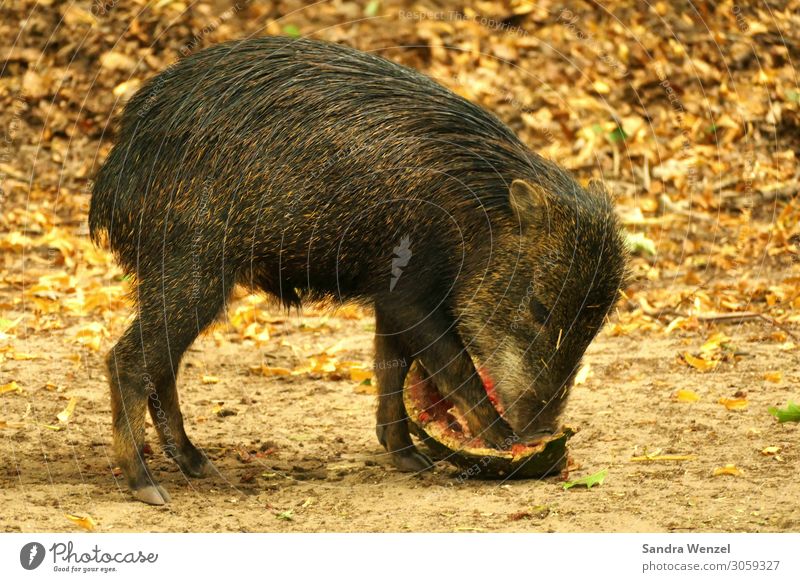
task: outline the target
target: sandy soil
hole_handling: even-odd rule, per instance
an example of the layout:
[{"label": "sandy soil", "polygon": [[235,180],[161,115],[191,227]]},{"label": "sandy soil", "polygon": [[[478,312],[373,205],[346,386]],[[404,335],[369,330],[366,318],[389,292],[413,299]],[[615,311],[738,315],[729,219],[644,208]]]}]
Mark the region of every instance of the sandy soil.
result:
[{"label": "sandy soil", "polygon": [[[458,470],[442,462],[432,474],[414,476],[398,473],[388,464],[374,435],[374,397],[349,379],[337,380],[321,376],[267,377],[250,372],[251,365],[296,366],[300,361],[297,346],[306,354],[345,339],[342,359],[370,361],[373,320],[305,317],[277,321],[272,339],[261,347],[203,336],[186,356],[180,385],[188,433],[211,457],[220,475],[202,480],[189,480],[153,445],[152,468],[173,497],[172,503],[159,509],[134,502],[115,472],[110,449],[109,399],[99,352],[84,352],[78,361],[65,338],[73,332],[70,328],[20,337],[15,346],[39,359],[6,362],[3,370],[25,390],[0,396],[0,419],[6,423],[0,434],[0,531],[76,531],[64,514],[89,514],[103,532],[134,531],[184,532],[255,531],[796,531],[800,530],[799,438],[796,424],[779,425],[766,409],[796,397],[800,371],[797,350],[782,350],[763,321],[725,327],[737,356],[708,374],[688,368],[677,355],[700,346],[703,334],[613,337],[604,332],[587,352],[593,375],[574,389],[564,421],[579,430],[570,444],[575,478],[608,468],[606,483],[593,488],[564,490],[559,478],[511,482],[457,481]],[[46,427],[65,406],[70,395],[79,398],[66,430],[56,432]],[[663,454],[695,455],[694,460],[642,462],[631,457],[659,451]],[[729,412],[717,399],[731,396],[745,390],[749,408]],[[701,399],[694,403],[675,402],[672,395],[681,388],[695,391]],[[715,476],[714,469],[733,463],[742,474]],[[764,372],[783,370],[781,383],[766,382]],[[219,377],[218,384],[204,384],[203,374]],[[765,447],[779,447],[778,454],[764,454]]]}]

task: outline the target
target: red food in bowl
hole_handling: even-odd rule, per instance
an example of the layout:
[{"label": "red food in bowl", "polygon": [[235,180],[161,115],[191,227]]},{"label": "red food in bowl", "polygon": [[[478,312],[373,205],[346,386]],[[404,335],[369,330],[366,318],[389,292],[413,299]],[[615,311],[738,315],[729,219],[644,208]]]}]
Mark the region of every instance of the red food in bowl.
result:
[{"label": "red food in bowl", "polygon": [[[473,478],[536,478],[560,472],[566,464],[566,442],[573,433],[571,429],[565,428],[558,434],[530,442],[515,443],[509,449],[499,450],[489,447],[480,437],[472,435],[466,422],[454,404],[439,393],[434,382],[419,363],[415,362],[409,372],[404,392],[406,408],[416,434],[428,447],[437,459],[446,460],[464,469],[463,475]],[[502,416],[505,411],[497,396],[493,382],[484,368],[478,369],[490,401]]]}]

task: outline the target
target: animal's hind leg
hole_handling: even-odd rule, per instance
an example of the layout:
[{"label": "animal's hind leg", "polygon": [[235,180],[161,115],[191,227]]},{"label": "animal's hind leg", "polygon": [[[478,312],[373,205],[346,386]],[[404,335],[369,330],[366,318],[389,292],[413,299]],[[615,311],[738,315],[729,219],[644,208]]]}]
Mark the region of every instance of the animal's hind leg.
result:
[{"label": "animal's hind leg", "polygon": [[176,379],[181,357],[197,336],[219,313],[228,295],[232,281],[206,268],[202,272],[185,273],[185,263],[172,258],[157,275],[139,275],[139,315],[107,357],[111,384],[115,450],[121,467],[135,496],[146,503],[163,504],[169,500],[168,494],[157,483],[145,465],[141,452],[144,440],[144,416],[148,406],[166,454],[177,461],[182,470],[193,477],[207,473],[208,460],[191,442],[185,433],[176,387]]},{"label": "animal's hind leg", "polygon": [[148,395],[154,391],[154,384],[146,363],[141,340],[140,320],[137,318],[125,332],[118,342],[106,357],[111,396],[113,443],[115,457],[127,481],[129,488],[137,498],[147,503],[159,505],[169,502],[169,496],[151,475],[144,461],[143,452]]}]

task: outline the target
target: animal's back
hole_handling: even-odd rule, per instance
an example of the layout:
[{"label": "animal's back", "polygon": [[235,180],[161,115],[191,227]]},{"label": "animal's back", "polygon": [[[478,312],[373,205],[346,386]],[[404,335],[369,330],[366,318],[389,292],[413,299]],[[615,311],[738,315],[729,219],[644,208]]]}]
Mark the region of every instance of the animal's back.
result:
[{"label": "animal's back", "polygon": [[[565,173],[529,151],[499,119],[416,71],[368,53],[324,42],[265,37],[214,46],[181,60],[149,81],[124,108],[117,142],[96,180],[90,213],[90,226],[93,237],[107,230],[110,246],[127,267],[188,245],[220,259],[244,263],[263,252],[280,247],[287,257],[306,258],[310,246],[325,240],[341,238],[341,224],[362,223],[364,209],[370,209],[369,223],[359,227],[376,229],[365,237],[390,254],[400,235],[413,234],[427,219],[450,231],[449,216],[476,235],[487,228],[486,210],[508,211],[507,190],[511,179],[530,176],[556,190],[575,186]],[[321,276],[341,263],[342,245],[321,251],[316,261]]]}]

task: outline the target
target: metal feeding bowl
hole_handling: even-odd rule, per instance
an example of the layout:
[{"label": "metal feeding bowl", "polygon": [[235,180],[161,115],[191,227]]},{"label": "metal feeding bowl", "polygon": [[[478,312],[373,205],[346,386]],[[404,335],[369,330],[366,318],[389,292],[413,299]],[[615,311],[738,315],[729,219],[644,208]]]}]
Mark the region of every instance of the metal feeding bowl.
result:
[{"label": "metal feeding bowl", "polygon": [[[433,380],[419,362],[414,362],[407,376],[404,392],[404,400],[412,432],[425,444],[436,460],[446,460],[462,469],[463,478],[492,479],[516,479],[539,478],[558,473],[567,465],[566,443],[575,431],[565,427],[557,434],[533,441],[516,443],[506,450],[499,450],[490,447],[478,437],[470,434],[467,425],[454,405],[439,393]],[[487,396],[492,400],[492,393],[487,390]]]}]

